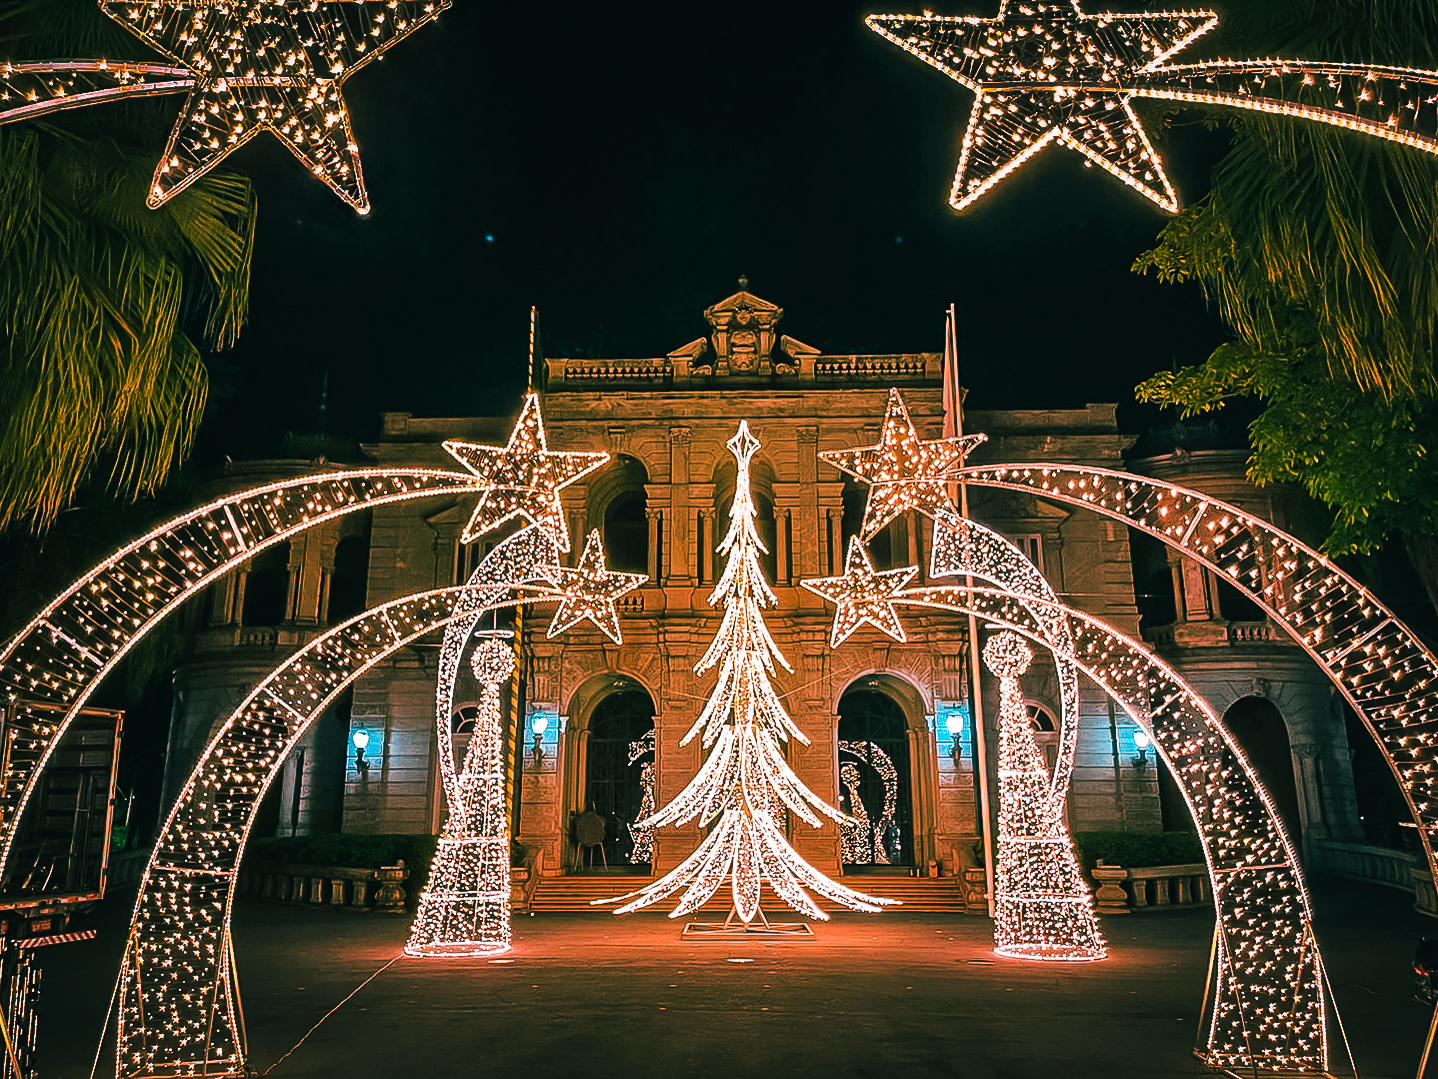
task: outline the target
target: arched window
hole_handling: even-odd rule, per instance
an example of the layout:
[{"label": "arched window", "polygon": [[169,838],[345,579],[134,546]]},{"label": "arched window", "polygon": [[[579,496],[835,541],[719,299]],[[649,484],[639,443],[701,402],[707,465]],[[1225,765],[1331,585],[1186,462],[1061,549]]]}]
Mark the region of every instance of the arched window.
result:
[{"label": "arched window", "polygon": [[284,621],[287,608],[290,577],[289,566],[290,549],[287,541],[261,551],[252,561],[246,580],[241,621],[244,626],[275,626]]},{"label": "arched window", "polygon": [[336,547],[334,558],[334,569],[330,579],[326,620],[332,624],[344,621],[365,610],[368,567],[368,536],[352,535],[340,540]]},{"label": "arched window", "polygon": [[909,866],[914,864],[911,781],[907,719],[901,706],[885,693],[859,688],[846,693],[839,703],[839,807],[857,822],[841,829],[842,858],[847,869],[886,865]]},{"label": "arched window", "polygon": [[606,556],[609,567],[620,572],[648,573],[648,543],[647,498],[643,488],[623,492],[611,501],[604,511],[603,534]]},{"label": "arched window", "polygon": [[638,829],[635,824],[655,811],[654,705],[647,692],[635,685],[603,697],[590,717],[587,752],[586,809],[599,813],[606,821],[603,862],[609,866],[648,866],[652,859],[652,830]]}]

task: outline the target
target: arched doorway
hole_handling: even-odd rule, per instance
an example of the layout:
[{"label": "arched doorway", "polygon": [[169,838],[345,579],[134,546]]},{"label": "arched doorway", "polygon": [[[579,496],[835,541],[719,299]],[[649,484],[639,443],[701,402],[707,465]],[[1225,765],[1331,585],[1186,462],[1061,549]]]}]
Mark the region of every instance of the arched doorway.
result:
[{"label": "arched doorway", "polygon": [[908,719],[901,705],[889,695],[873,688],[857,688],[844,693],[838,711],[839,808],[857,821],[841,830],[841,856],[846,872],[861,872],[883,866],[913,866],[915,862],[915,837],[913,823],[912,775]]},{"label": "arched doorway", "polygon": [[1290,739],[1284,718],[1273,702],[1264,697],[1246,696],[1235,701],[1222,716],[1223,724],[1238,743],[1272,801],[1292,840],[1299,841],[1303,833]]},{"label": "arched doorway", "polygon": [[653,840],[652,829],[641,829],[635,825],[655,810],[655,709],[649,694],[635,685],[604,696],[593,709],[588,726],[584,809],[599,813],[606,821],[602,858],[593,860],[610,867],[630,867],[647,872],[652,860]]}]

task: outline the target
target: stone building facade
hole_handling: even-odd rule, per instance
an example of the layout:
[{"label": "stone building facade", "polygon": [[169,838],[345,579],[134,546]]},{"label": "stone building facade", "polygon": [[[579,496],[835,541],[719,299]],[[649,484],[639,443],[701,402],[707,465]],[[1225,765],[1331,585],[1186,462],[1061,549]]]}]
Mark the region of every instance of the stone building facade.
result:
[{"label": "stone building facade", "polygon": [[[900,608],[908,639],[903,644],[867,627],[830,649],[831,610],[797,581],[843,572],[844,549],[862,520],[865,489],[819,458],[820,452],[876,443],[890,387],[897,385],[923,438],[942,436],[942,356],[829,354],[778,332],[783,310],[742,289],[704,312],[707,334],[660,357],[631,360],[548,359],[542,373],[545,425],[552,450],[606,450],[613,460],[562,492],[575,557],[588,531],[601,532],[611,568],[645,572],[649,583],[620,600],[622,646],[584,626],[548,640],[546,608],[529,611],[524,624],[524,681],[516,748],[516,834],[545,850],[545,873],[564,873],[596,863],[665,872],[698,844],[697,829],[641,834],[633,821],[680,790],[702,762],[698,744],[680,747],[713,683],[693,670],[720,624],[707,599],[723,565],[713,548],[723,534],[736,471],[724,444],[744,419],[762,445],[751,472],[776,603],[765,621],[794,671],[777,673],[776,686],[810,744],[789,746],[790,763],[807,786],[866,822],[861,836],[795,825],[790,840],[806,859],[825,872],[954,870],[972,861],[979,832],[967,623],[953,615]],[[209,732],[253,681],[325,625],[400,595],[464,581],[484,548],[459,542],[472,505],[442,497],[381,507],[323,527],[280,554],[215,586],[197,629],[195,659],[178,673],[170,793]],[[438,832],[446,813],[437,781],[434,705],[438,639],[407,648],[366,674],[310,735],[271,793],[260,831]],[[1147,618],[1144,630],[1223,710],[1258,687],[1289,725],[1303,835],[1349,837],[1352,781],[1317,672],[1257,621],[1221,617],[1212,579],[1177,562],[1167,577],[1181,598],[1171,623]],[[1019,544],[1065,600],[1135,638],[1140,632],[1136,564],[1145,589],[1156,568],[1120,525],[1019,494],[973,488],[970,515]],[[1105,694],[1084,680],[1069,818],[1071,829],[1153,832],[1190,826],[1162,798],[1162,771],[1138,749],[1136,725]],[[1130,439],[1119,432],[1113,404],[1071,410],[968,412],[965,430],[987,434],[975,462],[1058,462],[1121,469]],[[389,412],[366,454],[378,464],[452,467],[444,439],[503,444],[513,415],[436,418]],[[927,581],[932,524],[915,516],[894,522],[869,545],[878,568],[914,564]],[[1054,670],[1038,662],[1023,684],[1040,743],[1056,749],[1059,694]],[[572,821],[591,808],[608,822],[602,845],[578,847]],[[451,728],[462,746],[478,689],[461,682]],[[996,745],[997,687],[984,678],[980,689],[990,748]],[[253,590],[273,570],[280,586],[262,613]],[[1152,475],[1178,475],[1174,461],[1143,461]],[[1253,491],[1213,490],[1254,510]],[[355,767],[355,732],[366,734],[366,768]]]}]

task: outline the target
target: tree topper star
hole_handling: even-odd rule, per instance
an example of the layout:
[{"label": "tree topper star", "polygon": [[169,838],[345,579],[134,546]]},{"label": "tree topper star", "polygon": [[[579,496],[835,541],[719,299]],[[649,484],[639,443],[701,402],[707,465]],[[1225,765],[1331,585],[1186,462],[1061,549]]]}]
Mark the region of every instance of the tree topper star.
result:
[{"label": "tree topper star", "polygon": [[511,519],[524,518],[544,530],[563,552],[571,549],[558,491],[608,461],[609,454],[596,452],[561,452],[548,450],[537,394],[530,393],[505,448],[484,446],[457,440],[443,442],[444,448],[478,478],[483,489],[460,541],[469,543]]},{"label": "tree topper star", "polygon": [[358,153],[340,86],[349,76],[450,5],[449,0],[390,0],[366,5],[349,0],[99,0],[102,10],[171,60],[195,73],[195,82],[155,172],[147,203],[153,208],[164,203],[261,131],[271,130],[307,168],[361,214],[369,210]]},{"label": "tree topper star", "polygon": [[617,644],[622,643],[615,601],[621,596],[642,586],[649,579],[647,575],[609,571],[606,566],[600,532],[595,530],[589,533],[583,552],[575,569],[562,566],[547,567],[545,571],[555,580],[562,591],[561,601],[545,636],[552,638],[583,620],[589,620]]},{"label": "tree topper star", "polygon": [[997,18],[896,15],[870,15],[869,27],[978,94],[965,135],[950,200],[956,210],[968,206],[1045,145],[1055,140],[1072,147],[1170,212],[1178,212],[1178,199],[1130,103],[1136,77],[1158,66],[1218,23],[1211,11],[1083,15],[1076,0],[1037,2],[1001,0]]},{"label": "tree topper star", "polygon": [[987,438],[983,434],[929,441],[920,440],[897,388],[891,390],[878,445],[849,450],[820,452],[819,456],[837,468],[871,484],[860,534],[867,539],[902,514],[915,509],[930,516],[953,512],[946,483],[963,467],[966,454]]},{"label": "tree topper star", "polygon": [[906,636],[893,607],[893,597],[919,572],[916,566],[876,572],[869,557],[857,537],[851,537],[848,550],[844,575],[837,577],[801,580],[801,586],[837,604],[831,635],[831,648],[837,648],[864,623],[871,624],[899,642],[906,642]]}]

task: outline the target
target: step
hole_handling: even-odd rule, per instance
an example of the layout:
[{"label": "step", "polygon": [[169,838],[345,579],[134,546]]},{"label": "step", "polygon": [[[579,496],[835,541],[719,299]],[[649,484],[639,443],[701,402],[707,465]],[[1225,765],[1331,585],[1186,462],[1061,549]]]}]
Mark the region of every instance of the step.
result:
[{"label": "step", "polygon": [[[591,900],[609,899],[642,889],[654,881],[654,877],[615,875],[579,875],[541,878],[534,897],[533,910],[537,912],[603,911],[612,910],[612,906],[593,906]],[[961,882],[955,878],[923,878],[872,876],[840,878],[844,885],[874,897],[898,900],[906,911],[924,913],[965,913]],[[721,913],[730,906],[730,891],[722,887],[702,910]],[[765,910],[787,910],[786,904],[766,888],[761,902]],[[846,909],[828,900],[815,896],[817,905],[828,913]],[[683,891],[655,906],[661,910],[673,906]]]}]

